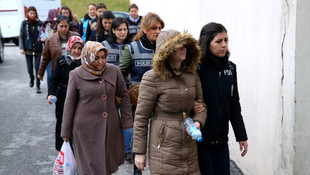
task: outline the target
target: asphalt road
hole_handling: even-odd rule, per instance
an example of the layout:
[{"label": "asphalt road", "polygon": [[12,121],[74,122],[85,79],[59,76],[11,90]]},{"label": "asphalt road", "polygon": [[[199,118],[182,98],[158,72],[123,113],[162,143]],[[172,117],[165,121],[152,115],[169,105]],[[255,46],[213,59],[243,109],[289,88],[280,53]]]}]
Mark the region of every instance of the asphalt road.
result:
[{"label": "asphalt road", "polygon": [[[55,113],[54,115],[55,106],[51,105],[46,102],[47,89],[46,78],[41,84],[42,94],[35,94],[35,88],[29,88],[29,79],[26,67],[25,57],[19,54],[19,48],[10,43],[5,45],[5,59],[4,63],[0,64],[0,175],[51,175],[53,164],[58,153],[54,147]],[[126,161],[114,175],[128,175],[132,174],[132,164]],[[236,175],[241,175],[240,170],[231,162],[231,174]],[[143,175],[150,175],[148,167],[143,171]]]}]

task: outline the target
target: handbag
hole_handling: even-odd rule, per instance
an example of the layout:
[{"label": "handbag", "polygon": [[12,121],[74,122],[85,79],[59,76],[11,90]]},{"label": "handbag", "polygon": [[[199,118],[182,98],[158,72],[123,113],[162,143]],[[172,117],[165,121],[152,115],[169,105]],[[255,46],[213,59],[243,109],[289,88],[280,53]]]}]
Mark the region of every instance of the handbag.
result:
[{"label": "handbag", "polygon": [[140,84],[141,83],[137,84],[134,86],[130,87],[129,91],[129,95],[131,103],[135,109],[137,105],[137,103],[139,92],[139,88]]},{"label": "handbag", "polygon": [[70,145],[69,142],[63,142],[63,144],[59,153],[54,163],[53,170],[53,175],[78,175],[77,167],[75,159]]}]

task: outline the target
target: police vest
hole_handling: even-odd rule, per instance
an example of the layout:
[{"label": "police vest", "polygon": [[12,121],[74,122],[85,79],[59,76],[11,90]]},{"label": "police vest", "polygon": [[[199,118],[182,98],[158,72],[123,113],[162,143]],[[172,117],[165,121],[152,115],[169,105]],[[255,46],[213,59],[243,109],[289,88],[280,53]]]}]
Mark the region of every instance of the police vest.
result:
[{"label": "police vest", "polygon": [[107,62],[113,64],[117,66],[119,66],[120,61],[122,56],[122,52],[125,46],[126,45],[119,44],[121,45],[119,45],[115,43],[110,43],[106,40],[101,43],[101,44],[107,48],[108,50]]},{"label": "police vest", "polygon": [[141,27],[141,23],[137,24],[139,25],[135,25],[129,24],[128,28],[129,26],[129,34],[135,36],[138,32],[138,31]]},{"label": "police vest", "polygon": [[152,65],[152,58],[154,54],[154,50],[146,48],[142,45],[141,41],[140,40],[138,41],[132,42],[128,44],[128,45],[132,60],[131,79],[133,84],[136,82],[141,82],[142,77],[145,72],[151,69]]}]

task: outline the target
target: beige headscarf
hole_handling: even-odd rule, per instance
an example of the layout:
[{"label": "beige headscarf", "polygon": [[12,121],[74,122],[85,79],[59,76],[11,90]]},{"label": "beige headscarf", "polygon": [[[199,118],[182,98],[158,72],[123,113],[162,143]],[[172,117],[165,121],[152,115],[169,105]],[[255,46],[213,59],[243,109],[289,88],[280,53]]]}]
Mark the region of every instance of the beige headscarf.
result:
[{"label": "beige headscarf", "polygon": [[93,61],[94,61],[96,56],[99,51],[104,51],[105,53],[106,58],[108,54],[108,51],[103,45],[98,42],[94,41],[87,41],[82,51],[82,57],[81,59],[83,68],[87,70],[89,72],[95,75],[100,76],[103,74],[104,70],[105,67],[99,70],[91,66]]}]

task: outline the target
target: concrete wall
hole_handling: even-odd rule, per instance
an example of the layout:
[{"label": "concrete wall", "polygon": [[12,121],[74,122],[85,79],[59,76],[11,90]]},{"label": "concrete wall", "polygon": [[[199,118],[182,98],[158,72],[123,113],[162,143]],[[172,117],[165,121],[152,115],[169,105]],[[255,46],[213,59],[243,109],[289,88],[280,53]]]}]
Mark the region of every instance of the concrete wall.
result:
[{"label": "concrete wall", "polygon": [[[245,158],[241,158],[238,143],[235,142],[233,131],[230,129],[230,155],[245,174],[294,174],[304,174],[301,172],[310,172],[309,167],[310,162],[309,135],[306,128],[310,126],[309,117],[309,92],[309,76],[306,69],[309,65],[309,38],[309,1],[305,0],[254,0],[250,1],[242,0],[197,0],[193,1],[185,0],[130,0],[139,6],[139,14],[144,15],[148,12],[155,12],[163,19],[166,24],[165,30],[172,28],[181,31],[188,30],[197,40],[202,27],[211,21],[221,23],[228,29],[229,47],[232,54],[230,60],[237,64],[239,89],[243,114],[249,139],[249,151]],[[296,13],[298,9],[298,21],[296,30]],[[295,107],[295,92],[297,102]],[[296,145],[296,157],[295,154],[294,145]],[[296,80],[295,77],[295,65],[296,69]]]}]

